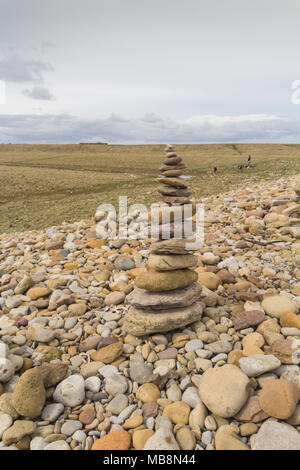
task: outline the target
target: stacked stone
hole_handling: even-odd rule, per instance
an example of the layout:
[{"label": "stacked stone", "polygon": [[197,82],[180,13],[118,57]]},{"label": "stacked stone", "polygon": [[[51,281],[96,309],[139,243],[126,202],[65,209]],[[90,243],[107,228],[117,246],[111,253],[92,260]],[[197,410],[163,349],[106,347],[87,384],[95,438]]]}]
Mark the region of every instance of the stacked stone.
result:
[{"label": "stacked stone", "polygon": [[[196,272],[192,269],[198,265],[198,257],[191,253],[188,237],[192,235],[193,230],[183,231],[179,238],[176,229],[176,221],[182,225],[185,204],[191,204],[189,197],[191,193],[180,176],[186,167],[172,146],[168,145],[166,149],[166,158],[160,168],[162,177],[158,178],[159,185],[158,190],[161,196],[156,209],[156,217],[158,221],[157,241],[152,243],[149,250],[150,254],[146,270],[137,276],[135,283],[135,288],[127,297],[127,302],[131,305],[125,317],[124,326],[125,330],[136,336],[169,331],[183,327],[200,319],[203,311],[203,303],[199,300],[202,289],[201,285],[197,282],[198,277]],[[170,234],[165,238],[164,215],[168,214],[170,218]]]}]

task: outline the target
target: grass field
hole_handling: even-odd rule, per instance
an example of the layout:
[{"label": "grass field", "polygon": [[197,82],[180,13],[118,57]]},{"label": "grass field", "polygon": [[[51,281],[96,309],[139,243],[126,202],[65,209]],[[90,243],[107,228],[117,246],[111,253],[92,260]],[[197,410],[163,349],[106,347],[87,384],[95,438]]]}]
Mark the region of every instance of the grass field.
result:
[{"label": "grass field", "polygon": [[[98,205],[103,202],[117,204],[119,195],[127,195],[130,203],[144,203],[148,204],[157,200],[155,176],[159,174],[157,170],[164,158],[164,145],[125,146],[119,145],[0,145],[0,233],[38,229],[60,224],[64,221],[69,222],[92,218]],[[188,167],[185,173],[193,176],[188,182],[197,199],[203,196],[224,191],[260,179],[275,179],[282,176],[300,173],[300,145],[282,144],[212,144],[210,145],[177,145],[176,149],[183,158]],[[246,162],[250,153],[254,167],[241,173],[237,171],[237,164]],[[212,168],[216,164],[218,168],[217,176],[212,174]]]}]

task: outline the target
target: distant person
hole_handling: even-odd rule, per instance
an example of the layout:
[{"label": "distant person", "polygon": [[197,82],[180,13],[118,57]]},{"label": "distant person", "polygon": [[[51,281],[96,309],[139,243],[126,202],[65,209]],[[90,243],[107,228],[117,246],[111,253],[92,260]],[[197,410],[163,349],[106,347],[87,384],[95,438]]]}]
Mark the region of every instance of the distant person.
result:
[{"label": "distant person", "polygon": [[217,172],[217,166],[214,166],[213,169],[213,173],[216,174]]},{"label": "distant person", "polygon": [[248,158],[248,164],[250,164],[251,160],[251,155],[249,155]]}]

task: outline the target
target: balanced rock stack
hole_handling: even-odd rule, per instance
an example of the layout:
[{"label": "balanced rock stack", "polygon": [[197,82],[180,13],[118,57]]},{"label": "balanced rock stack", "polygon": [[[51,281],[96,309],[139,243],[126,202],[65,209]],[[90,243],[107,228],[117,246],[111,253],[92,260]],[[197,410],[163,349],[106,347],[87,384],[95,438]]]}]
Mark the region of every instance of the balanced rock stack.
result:
[{"label": "balanced rock stack", "polygon": [[[128,295],[126,300],[131,306],[126,314],[124,325],[125,330],[136,336],[141,336],[154,333],[170,331],[194,322],[200,319],[203,309],[203,304],[199,300],[202,289],[201,285],[197,282],[198,276],[192,268],[196,267],[199,259],[191,253],[191,239],[179,236],[176,230],[176,221],[182,228],[182,220],[184,216],[184,206],[191,203],[189,197],[191,193],[181,178],[182,170],[186,168],[181,159],[175,152],[173,146],[168,145],[166,149],[166,158],[160,170],[163,176],[157,179],[160,184],[158,188],[162,202],[157,205],[155,218],[158,222],[157,237],[158,241],[152,243],[149,250],[150,254],[146,270],[136,277],[134,290]],[[165,215],[169,215],[169,223],[165,224]],[[165,236],[168,231],[166,225],[170,226],[169,235]],[[189,235],[192,235],[193,230],[189,230]],[[184,229],[182,234],[188,236]],[[150,215],[153,219],[153,211]]]}]

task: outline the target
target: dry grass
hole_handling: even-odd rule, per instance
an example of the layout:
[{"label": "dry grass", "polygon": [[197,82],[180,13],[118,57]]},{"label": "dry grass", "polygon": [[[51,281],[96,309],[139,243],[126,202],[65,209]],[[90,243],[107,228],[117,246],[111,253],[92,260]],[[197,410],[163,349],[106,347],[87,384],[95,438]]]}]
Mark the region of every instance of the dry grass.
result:
[{"label": "dry grass", "polygon": [[[0,205],[0,233],[36,229],[59,224],[64,221],[70,222],[92,217],[98,204],[103,203],[117,203],[119,195],[128,195],[129,203],[142,202],[149,204],[157,199],[155,176],[164,156],[164,145],[129,146],[115,145],[0,145]],[[260,179],[275,179],[282,176],[300,173],[300,145],[242,144],[217,144],[213,145],[180,145],[176,146],[178,152],[183,158],[188,167],[186,173],[194,176],[188,181],[197,198],[216,193]],[[237,172],[237,164],[246,162],[250,153],[254,167],[241,173]],[[212,175],[213,164],[218,166],[218,175]]]}]

